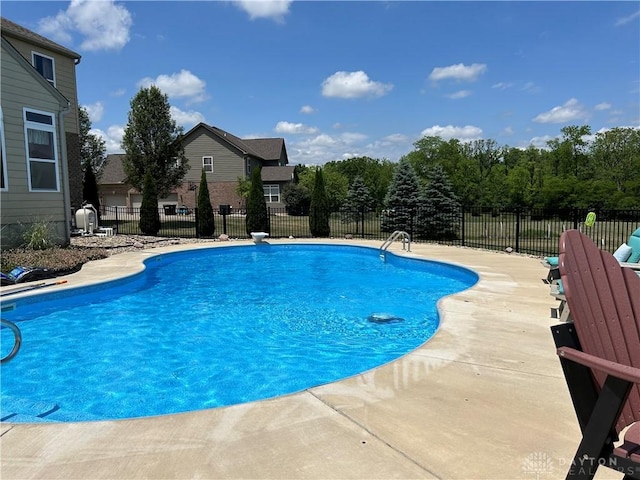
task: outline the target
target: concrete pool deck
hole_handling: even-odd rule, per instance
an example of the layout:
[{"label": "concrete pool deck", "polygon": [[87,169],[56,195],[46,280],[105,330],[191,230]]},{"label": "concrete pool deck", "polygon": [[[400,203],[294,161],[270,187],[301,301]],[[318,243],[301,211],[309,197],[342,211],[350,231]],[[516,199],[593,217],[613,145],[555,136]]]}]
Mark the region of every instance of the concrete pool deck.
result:
[{"label": "concrete pool deck", "polygon": [[[464,248],[413,243],[410,256],[446,261],[469,267],[481,275],[477,286],[440,301],[441,326],[435,336],[421,347],[398,360],[352,378],[278,398],[217,409],[142,419],[81,423],[0,424],[0,476],[4,479],[127,479],[131,478],[268,479],[563,479],[581,436],[548,327],[558,322],[550,317],[550,308],[556,305],[542,279],[547,274],[537,258]],[[141,260],[151,255],[186,248],[182,245],[123,253],[85,265],[81,271],[67,277],[68,283],[47,288],[46,292],[93,283],[141,270]],[[595,479],[619,479],[623,476],[602,467]],[[342,243],[379,247],[380,242],[354,241],[317,242]],[[399,242],[392,244],[390,252],[403,255]],[[250,242],[215,242],[216,247]],[[269,239],[271,245],[290,241]],[[213,244],[198,244],[193,247],[208,247]]]}]

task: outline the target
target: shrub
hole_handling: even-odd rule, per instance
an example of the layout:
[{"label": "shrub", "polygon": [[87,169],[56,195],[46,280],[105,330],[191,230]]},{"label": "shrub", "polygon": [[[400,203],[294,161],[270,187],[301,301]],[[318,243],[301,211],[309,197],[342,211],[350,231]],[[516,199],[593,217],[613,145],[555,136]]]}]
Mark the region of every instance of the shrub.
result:
[{"label": "shrub", "polygon": [[149,169],[145,175],[144,181],[142,203],[140,211],[140,217],[139,226],[143,234],[156,236],[161,227],[160,218],[158,208],[157,193],[155,181]]},{"label": "shrub", "polygon": [[214,212],[211,204],[210,195],[206,178],[206,174],[204,169],[202,169],[201,177],[197,202],[198,211],[197,224],[197,234],[204,237],[213,236],[215,232]]},{"label": "shrub", "polygon": [[49,222],[42,220],[33,223],[29,226],[25,228],[23,235],[24,244],[25,248],[32,250],[44,250],[53,247],[54,243],[52,239],[52,227]]},{"label": "shrub", "polygon": [[255,168],[252,173],[251,180],[251,187],[247,199],[246,226],[246,231],[249,236],[253,232],[265,232],[269,233],[269,219],[268,214],[261,176],[261,168]]}]

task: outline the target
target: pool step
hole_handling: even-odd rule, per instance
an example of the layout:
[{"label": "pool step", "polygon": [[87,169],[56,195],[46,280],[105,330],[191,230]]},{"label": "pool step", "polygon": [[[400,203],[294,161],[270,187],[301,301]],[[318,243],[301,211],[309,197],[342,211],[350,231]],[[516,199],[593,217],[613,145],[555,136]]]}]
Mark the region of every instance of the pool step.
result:
[{"label": "pool step", "polygon": [[[2,401],[0,417],[0,421],[18,422],[33,421],[47,421],[46,417],[60,409],[59,404],[32,400],[18,397],[3,396]],[[35,420],[17,420],[20,418],[32,418]]]}]

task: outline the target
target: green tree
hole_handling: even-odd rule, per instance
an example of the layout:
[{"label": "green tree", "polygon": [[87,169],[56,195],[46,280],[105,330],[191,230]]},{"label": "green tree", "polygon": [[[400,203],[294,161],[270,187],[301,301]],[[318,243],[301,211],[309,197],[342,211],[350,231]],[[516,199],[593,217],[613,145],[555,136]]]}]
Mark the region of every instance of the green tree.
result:
[{"label": "green tree", "polygon": [[253,232],[265,232],[269,233],[270,229],[268,213],[261,176],[261,167],[252,169],[251,180],[251,187],[247,199],[246,224],[246,231],[249,236]]},{"label": "green tree", "polygon": [[83,169],[90,167],[93,171],[95,177],[100,178],[106,157],[106,145],[104,140],[99,136],[91,133],[92,125],[86,108],[81,106],[78,110],[79,127],[80,158]]},{"label": "green tree", "polygon": [[440,165],[434,165],[429,176],[430,180],[423,191],[421,205],[418,211],[417,220],[417,232],[423,239],[438,240],[450,240],[457,239],[461,216],[460,204],[453,190],[451,183]]},{"label": "green tree", "polygon": [[623,192],[625,185],[628,181],[640,181],[640,129],[634,128],[616,128],[596,133],[591,150],[598,173],[600,179],[613,181],[617,190]]},{"label": "green tree", "polygon": [[156,187],[154,178],[150,170],[145,174],[142,192],[142,203],[140,211],[140,216],[139,227],[143,234],[148,235],[157,235],[161,227],[161,225],[159,213]]},{"label": "green tree", "polygon": [[356,175],[348,191],[347,196],[340,210],[342,221],[344,223],[356,222],[356,234],[359,233],[359,222],[364,220],[365,213],[373,210],[374,200],[362,177]]},{"label": "green tree", "polygon": [[405,159],[401,159],[397,165],[393,176],[385,202],[385,210],[382,217],[381,228],[383,232],[392,232],[396,230],[402,230],[412,235],[414,230],[415,215],[420,202],[420,184],[417,176],[409,160]]},{"label": "green tree", "polygon": [[[334,168],[347,179],[347,185],[352,185],[356,177],[361,177],[364,183],[369,190],[375,202],[374,207],[378,211],[382,209],[385,197],[393,174],[395,163],[385,159],[381,160],[375,159],[368,157],[353,157],[345,160],[328,162],[324,168]],[[328,183],[326,169],[324,175],[325,183]]]},{"label": "green tree", "polygon": [[297,216],[308,215],[311,199],[311,195],[308,189],[298,183],[291,183],[284,188],[283,195],[283,201],[286,205],[286,210],[289,215]]},{"label": "green tree", "polygon": [[205,170],[203,169],[202,170],[198,194],[197,205],[197,231],[198,235],[204,237],[213,236],[215,232],[215,221],[213,209],[211,202]]},{"label": "green tree", "polygon": [[311,195],[311,199],[309,217],[309,223],[311,235],[315,237],[327,237],[330,235],[329,214],[330,216],[329,203],[325,189],[322,169],[318,168],[315,173],[315,181],[313,190]]},{"label": "green tree", "polygon": [[169,103],[167,95],[162,93],[158,87],[152,85],[148,88],[141,88],[130,102],[131,109],[128,115],[128,120],[121,145],[126,154],[123,161],[123,166],[128,182],[135,188],[139,190],[148,171],[155,179],[157,195],[161,198],[166,197],[172,189],[181,184],[188,169],[188,164],[181,139],[183,131],[171,116]]},{"label": "green tree", "polygon": [[80,160],[84,172],[83,183],[83,200],[93,206],[96,210],[98,217],[98,223],[100,220],[100,203],[98,190],[97,179],[101,174],[106,157],[106,150],[105,141],[100,137],[91,133],[91,122],[87,110],[83,107],[78,108],[79,126]]}]

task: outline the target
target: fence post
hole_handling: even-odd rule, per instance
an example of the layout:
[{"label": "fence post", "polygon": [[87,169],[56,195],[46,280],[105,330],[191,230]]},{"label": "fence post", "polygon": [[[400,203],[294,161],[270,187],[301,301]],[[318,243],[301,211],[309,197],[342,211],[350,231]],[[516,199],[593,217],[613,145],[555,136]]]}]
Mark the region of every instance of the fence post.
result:
[{"label": "fence post", "polygon": [[115,230],[116,234],[118,233],[119,229],[119,223],[118,212],[118,208],[119,207],[115,206]]},{"label": "fence post", "polygon": [[520,228],[521,212],[520,207],[516,207],[516,221],[515,242],[515,251],[518,252],[520,251]]},{"label": "fence post", "polygon": [[199,238],[198,219],[198,207],[194,208],[195,229],[195,237],[198,238]]},{"label": "fence post", "polygon": [[466,241],[465,238],[466,233],[465,228],[465,207],[463,204],[461,207],[462,213],[461,218],[462,216],[461,225],[461,246],[465,246]]}]

